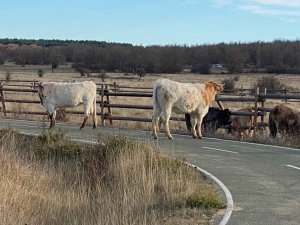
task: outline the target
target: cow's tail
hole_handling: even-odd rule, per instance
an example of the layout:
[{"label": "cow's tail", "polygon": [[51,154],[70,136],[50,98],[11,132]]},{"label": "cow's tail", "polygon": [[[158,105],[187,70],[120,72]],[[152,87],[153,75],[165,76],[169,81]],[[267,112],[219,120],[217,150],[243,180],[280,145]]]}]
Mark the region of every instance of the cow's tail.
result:
[{"label": "cow's tail", "polygon": [[160,120],[161,112],[161,107],[158,98],[157,93],[158,95],[158,90],[159,86],[156,84],[154,84],[153,89],[153,94],[152,99],[153,107],[152,124],[152,134],[155,140],[156,138],[157,140],[157,128],[160,127],[159,121],[162,121]]},{"label": "cow's tail", "polygon": [[154,106],[159,106],[158,97],[157,99],[157,94],[158,88],[156,84],[153,88],[153,106],[156,105]]},{"label": "cow's tail", "polygon": [[158,89],[161,87],[158,85],[154,85],[153,90],[153,100],[152,98],[153,104],[153,110],[155,111],[159,111],[160,113],[161,109],[160,103],[157,96],[158,92]]}]

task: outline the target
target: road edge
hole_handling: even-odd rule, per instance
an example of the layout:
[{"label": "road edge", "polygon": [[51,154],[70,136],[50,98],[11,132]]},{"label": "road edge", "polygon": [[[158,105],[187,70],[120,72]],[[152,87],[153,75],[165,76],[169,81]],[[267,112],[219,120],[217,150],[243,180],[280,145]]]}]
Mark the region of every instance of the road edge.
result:
[{"label": "road edge", "polygon": [[230,218],[234,207],[233,199],[231,194],[228,188],[216,177],[207,171],[201,168],[190,163],[186,163],[189,165],[197,169],[198,171],[203,173],[210,178],[216,182],[220,187],[223,191],[225,195],[226,199],[227,205],[225,213],[222,218],[222,219],[219,224],[220,225],[226,225]]}]

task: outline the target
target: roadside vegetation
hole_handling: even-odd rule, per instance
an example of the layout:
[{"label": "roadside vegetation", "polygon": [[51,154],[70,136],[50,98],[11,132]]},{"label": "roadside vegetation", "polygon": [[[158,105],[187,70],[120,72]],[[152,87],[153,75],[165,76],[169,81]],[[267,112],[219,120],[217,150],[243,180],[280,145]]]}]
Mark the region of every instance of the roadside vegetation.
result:
[{"label": "roadside vegetation", "polygon": [[55,224],[120,224],[124,225],[128,224],[209,224],[212,216],[219,208],[225,207],[214,186],[201,174],[178,159],[172,159],[163,155],[153,146],[143,143],[130,140],[122,136],[99,136],[98,144],[84,144],[72,141],[60,130],[44,131],[39,137],[25,136],[20,134],[11,129],[2,129],[0,133],[0,200],[0,224],[28,224],[32,225]]}]

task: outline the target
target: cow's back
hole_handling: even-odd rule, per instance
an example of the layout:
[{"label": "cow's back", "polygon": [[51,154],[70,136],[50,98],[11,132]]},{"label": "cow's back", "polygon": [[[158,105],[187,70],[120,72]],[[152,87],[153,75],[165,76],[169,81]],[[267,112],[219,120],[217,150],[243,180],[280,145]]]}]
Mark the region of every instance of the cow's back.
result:
[{"label": "cow's back", "polygon": [[90,81],[86,81],[82,82],[71,83],[51,82],[46,82],[42,84],[44,89],[43,93],[45,97],[45,104],[54,104],[57,108],[61,106],[62,106],[66,107],[71,106],[69,107],[78,105],[84,101],[88,101],[93,100],[96,95],[96,85],[94,82]]},{"label": "cow's back", "polygon": [[162,108],[165,106],[171,106],[174,112],[179,113],[189,113],[195,111],[199,106],[203,100],[203,96],[201,94],[201,84],[181,83],[173,81],[166,79],[158,79],[154,84],[154,90],[155,101],[159,102],[159,103]]}]

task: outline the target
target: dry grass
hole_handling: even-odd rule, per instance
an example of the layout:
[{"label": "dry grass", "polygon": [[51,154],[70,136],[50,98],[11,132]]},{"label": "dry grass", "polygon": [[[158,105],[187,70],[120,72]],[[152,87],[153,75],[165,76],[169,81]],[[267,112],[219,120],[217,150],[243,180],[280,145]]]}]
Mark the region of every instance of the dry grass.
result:
[{"label": "dry grass", "polygon": [[45,132],[39,137],[25,137],[11,130],[2,130],[0,146],[0,200],[0,224],[12,225],[19,224],[43,225],[50,224],[112,224],[132,225],[137,224],[209,224],[209,220],[216,209],[223,206],[214,187],[206,181],[197,171],[178,160],[173,160],[164,156],[152,146],[142,143],[129,140],[121,136],[115,137],[110,136],[106,137],[99,136],[99,145],[82,145],[71,141],[60,131]]}]

